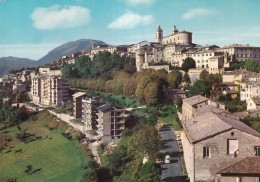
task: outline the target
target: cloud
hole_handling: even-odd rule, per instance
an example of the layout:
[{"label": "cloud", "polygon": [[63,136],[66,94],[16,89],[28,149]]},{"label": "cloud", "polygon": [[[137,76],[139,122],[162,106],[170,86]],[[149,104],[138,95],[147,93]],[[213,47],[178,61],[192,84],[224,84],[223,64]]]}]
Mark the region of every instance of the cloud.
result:
[{"label": "cloud", "polygon": [[30,17],[33,21],[33,26],[38,29],[44,30],[65,29],[69,28],[73,28],[85,25],[90,21],[90,10],[86,8],[79,6],[69,6],[62,8],[58,5],[55,5],[48,8],[45,8],[39,7],[35,9],[34,10],[30,16]]},{"label": "cloud", "polygon": [[147,4],[148,5],[152,4],[155,0],[124,0],[124,2],[125,2],[132,5],[143,4]]},{"label": "cloud", "polygon": [[201,8],[193,8],[195,9],[190,9],[189,11],[184,14],[183,14],[182,18],[187,20],[196,17],[194,16],[203,15],[212,15],[216,14],[216,11],[211,9]]},{"label": "cloud", "polygon": [[154,21],[152,15],[146,15],[142,16],[138,14],[134,13],[130,11],[127,11],[127,12],[117,19],[109,24],[108,27],[108,28],[113,29],[132,29],[139,25],[147,25]]}]

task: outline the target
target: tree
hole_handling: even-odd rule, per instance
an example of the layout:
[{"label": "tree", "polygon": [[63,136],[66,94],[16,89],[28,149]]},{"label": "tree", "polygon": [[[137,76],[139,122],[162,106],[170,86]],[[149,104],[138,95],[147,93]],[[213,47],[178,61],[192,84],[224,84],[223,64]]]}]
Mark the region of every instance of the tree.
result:
[{"label": "tree", "polygon": [[201,80],[208,81],[209,77],[209,72],[206,70],[202,70],[199,76],[200,81]]},{"label": "tree", "polygon": [[179,99],[174,100],[174,104],[177,106],[177,110],[180,112],[182,112],[182,108],[183,100],[181,98],[177,98]]},{"label": "tree", "polygon": [[161,170],[160,165],[155,162],[152,160],[148,160],[141,168],[138,174],[139,176],[139,178],[140,182],[155,182],[159,181],[159,177],[158,174],[159,174]]},{"label": "tree", "polygon": [[249,59],[249,60],[246,61],[244,67],[245,69],[251,71],[256,72],[260,72],[260,65],[259,61]]},{"label": "tree", "polygon": [[201,80],[199,80],[195,82],[193,86],[188,88],[188,96],[201,95],[209,97],[210,95],[211,86],[210,85],[208,82]]},{"label": "tree", "polygon": [[173,88],[178,88],[181,83],[182,79],[182,73],[180,71],[176,70],[173,71],[168,74],[168,79],[167,77],[169,85],[169,86]]},{"label": "tree", "polygon": [[195,60],[192,58],[186,58],[183,63],[182,66],[182,70],[187,71],[191,68],[195,68],[196,66]]},{"label": "tree", "polygon": [[158,81],[154,81],[156,82],[149,83],[144,90],[144,94],[145,100],[147,105],[154,105],[158,103],[159,99],[160,95],[159,97],[160,92],[159,90],[159,86],[160,82],[159,84]]},{"label": "tree", "polygon": [[183,82],[185,82],[187,84],[191,83],[191,82],[188,72],[185,72],[184,76],[183,77]]}]

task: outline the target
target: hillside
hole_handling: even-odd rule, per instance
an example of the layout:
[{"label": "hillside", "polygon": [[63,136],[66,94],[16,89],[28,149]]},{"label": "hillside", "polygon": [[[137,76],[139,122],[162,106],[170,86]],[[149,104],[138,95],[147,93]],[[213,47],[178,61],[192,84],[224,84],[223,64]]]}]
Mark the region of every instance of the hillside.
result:
[{"label": "hillside", "polygon": [[80,51],[87,49],[91,49],[93,43],[94,44],[98,45],[102,44],[106,44],[103,41],[87,39],[79,39],[81,40],[72,41],[64,44],[50,51],[43,57],[37,61],[25,58],[9,57],[4,57],[0,58],[0,78],[3,74],[7,74],[9,70],[14,69],[19,69],[23,67],[35,67],[40,66],[58,59],[59,58],[63,56],[68,56],[75,52]]},{"label": "hillside", "polygon": [[52,50],[46,55],[40,59],[38,60],[38,64],[41,65],[54,61],[63,56],[68,56],[75,52],[80,51],[87,49],[91,49],[93,43],[94,44],[98,45],[102,44],[106,44],[103,41],[87,39],[79,39],[81,40],[73,41],[69,42],[62,45]]},{"label": "hillside", "polygon": [[[14,58],[16,59],[12,58],[13,59],[7,58],[8,59],[4,58],[0,58],[0,76],[4,75],[2,74],[7,74],[9,70],[14,69],[19,69],[25,67],[31,67],[33,63],[32,61],[31,64],[28,58],[27,60],[24,58]],[[18,60],[22,60],[21,62]]]}]

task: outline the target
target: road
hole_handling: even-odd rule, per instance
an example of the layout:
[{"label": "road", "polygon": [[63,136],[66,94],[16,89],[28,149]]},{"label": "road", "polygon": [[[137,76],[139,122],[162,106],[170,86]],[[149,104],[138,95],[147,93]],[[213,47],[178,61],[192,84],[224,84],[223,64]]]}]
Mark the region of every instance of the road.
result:
[{"label": "road", "polygon": [[184,178],[181,165],[179,156],[178,145],[176,139],[176,137],[170,126],[169,126],[165,124],[160,130],[161,135],[163,142],[162,152],[163,154],[163,160],[167,154],[171,156],[171,162],[168,164],[164,163],[164,160],[162,162],[162,170],[161,181],[164,182],[183,182],[184,180]]}]

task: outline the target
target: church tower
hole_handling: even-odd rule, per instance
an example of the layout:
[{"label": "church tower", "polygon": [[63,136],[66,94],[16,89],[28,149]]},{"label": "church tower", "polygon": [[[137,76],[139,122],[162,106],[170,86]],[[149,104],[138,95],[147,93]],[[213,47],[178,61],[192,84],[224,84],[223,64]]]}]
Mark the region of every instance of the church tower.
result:
[{"label": "church tower", "polygon": [[156,31],[156,42],[161,43],[162,43],[163,35],[163,31],[160,26],[160,24]]}]

